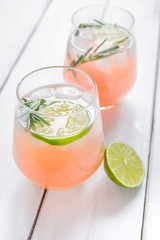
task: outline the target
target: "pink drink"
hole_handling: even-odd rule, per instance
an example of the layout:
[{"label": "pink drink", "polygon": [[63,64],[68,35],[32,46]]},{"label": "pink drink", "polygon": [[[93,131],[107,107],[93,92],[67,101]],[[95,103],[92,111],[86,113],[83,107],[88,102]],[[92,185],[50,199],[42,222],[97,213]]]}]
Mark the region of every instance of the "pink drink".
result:
[{"label": "pink drink", "polygon": [[[24,175],[39,186],[51,189],[64,189],[73,187],[81,183],[93,174],[98,168],[102,161],[104,153],[104,147],[102,125],[100,112],[96,105],[93,104],[89,105],[89,102],[93,99],[93,94],[82,88],[69,84],[58,84],[50,86],[44,86],[22,96],[28,100],[45,99],[45,106],[35,113],[38,114],[47,113],[46,109],[50,109],[52,105],[57,112],[55,115],[40,116],[52,124],[51,126],[45,125],[44,127],[37,125],[26,132],[25,130],[26,126],[25,120],[27,116],[20,117],[25,110],[25,106],[21,104],[18,107],[16,111],[14,133],[14,157],[17,165]],[[76,115],[77,110],[71,110],[74,112],[70,115],[65,115],[66,106],[78,108],[82,111]],[[80,130],[73,130],[83,121],[84,115],[88,120]],[[62,133],[66,128],[69,120],[70,122],[70,133]],[[61,114],[58,107],[56,108],[54,104],[60,105],[62,101],[63,111]],[[51,140],[52,144],[48,143],[48,139]],[[40,140],[42,136],[46,140]],[[77,122],[75,123],[75,115],[76,116]],[[64,140],[68,142],[64,144]],[[71,138],[70,142],[67,141]]]},{"label": "pink drink", "polygon": [[[131,35],[125,42],[121,43],[122,52],[116,54],[103,59],[87,62],[79,65],[77,68],[82,70],[89,74],[95,81],[98,87],[99,98],[100,102],[100,106],[103,107],[117,104],[128,92],[132,87],[136,79],[136,58],[135,41]],[[75,39],[74,32],[69,40],[68,45],[65,63],[65,65],[70,65],[73,60],[77,60],[77,56],[84,54],[87,45],[89,50],[89,40],[85,39],[85,42],[83,38],[83,44],[81,38],[79,41]],[[80,45],[81,43],[81,49],[76,45],[76,41]],[[94,43],[90,42],[92,43],[90,46]],[[105,47],[105,43],[103,47]]]},{"label": "pink drink", "polygon": [[[104,13],[104,5],[97,5],[99,4],[81,8],[72,16],[72,21],[74,28],[69,38],[65,61],[65,65],[75,67],[84,71],[90,75],[95,81],[97,85],[100,103],[100,107],[107,107],[119,103],[134,85],[136,78],[136,49],[135,40],[131,31],[134,21],[133,15],[121,8],[109,6]],[[103,14],[103,19],[101,23],[102,16]]]}]

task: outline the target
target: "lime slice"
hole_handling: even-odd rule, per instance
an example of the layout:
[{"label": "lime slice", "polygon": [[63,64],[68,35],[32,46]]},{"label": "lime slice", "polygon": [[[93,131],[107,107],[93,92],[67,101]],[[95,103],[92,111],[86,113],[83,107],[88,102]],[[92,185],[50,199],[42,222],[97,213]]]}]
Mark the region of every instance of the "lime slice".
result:
[{"label": "lime slice", "polygon": [[145,172],[143,164],[141,160],[133,148],[128,145],[121,142],[114,142],[110,143],[106,150],[105,154],[104,167],[106,172],[110,179],[119,185],[120,185],[127,188],[134,188],[140,186],[144,178],[145,174]]},{"label": "lime slice", "polygon": [[[32,135],[36,138],[48,143],[52,145],[63,145],[68,144],[82,137],[87,133],[88,133],[92,126],[93,125],[89,125],[90,121],[90,118],[88,113],[87,110],[82,111],[84,112],[76,113],[76,112],[83,108],[82,106],[73,102],[67,101],[57,101],[42,109],[41,113],[45,114],[50,115],[50,117],[44,116],[43,119],[44,119],[51,125],[45,125],[43,126],[38,123],[34,129],[34,134],[32,131]],[[73,115],[66,116],[66,114],[71,114]],[[57,117],[60,116],[62,117]]]},{"label": "lime slice", "polygon": [[107,39],[109,42],[114,43],[120,43],[127,39],[128,39],[129,35],[129,31],[124,28],[117,25],[110,24],[106,24],[100,27],[93,28],[92,32],[94,37],[98,40],[102,40]]}]

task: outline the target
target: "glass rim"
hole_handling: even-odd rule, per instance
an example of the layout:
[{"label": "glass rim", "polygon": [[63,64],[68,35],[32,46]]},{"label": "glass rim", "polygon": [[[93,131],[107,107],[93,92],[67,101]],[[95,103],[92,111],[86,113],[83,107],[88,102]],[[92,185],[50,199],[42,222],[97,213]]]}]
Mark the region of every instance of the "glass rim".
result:
[{"label": "glass rim", "polygon": [[[19,103],[28,111],[32,113],[37,114],[43,116],[49,117],[53,117],[53,116],[57,118],[57,117],[61,117],[70,116],[80,113],[84,111],[89,107],[94,104],[94,103],[96,100],[98,95],[98,91],[97,86],[95,82],[91,76],[85,72],[79,69],[73,67],[63,66],[48,66],[46,67],[42,67],[34,70],[30,72],[21,79],[17,85],[16,90],[16,95]],[[33,110],[26,106],[22,101],[19,95],[20,87],[24,80],[29,76],[37,72],[48,69],[59,69],[57,68],[62,69],[68,69],[80,72],[88,77],[93,83],[95,89],[95,93],[92,100],[83,108],[73,113],[70,113],[62,115],[56,116],[58,115],[52,114],[47,114],[36,111]],[[71,85],[76,85],[74,84],[68,84]]]},{"label": "glass rim", "polygon": [[[84,9],[86,9],[92,7],[101,6],[101,7],[106,5],[104,4],[89,4],[91,5],[87,5],[78,9],[72,14],[71,21],[74,27],[78,28],[74,22],[74,18],[77,13]],[[132,20],[131,26],[128,28],[126,29],[129,30],[133,27],[135,23],[135,19],[132,13],[124,8],[117,6],[113,5],[109,5],[108,8],[113,8],[121,10],[125,12],[129,15],[130,15],[130,16]]]}]

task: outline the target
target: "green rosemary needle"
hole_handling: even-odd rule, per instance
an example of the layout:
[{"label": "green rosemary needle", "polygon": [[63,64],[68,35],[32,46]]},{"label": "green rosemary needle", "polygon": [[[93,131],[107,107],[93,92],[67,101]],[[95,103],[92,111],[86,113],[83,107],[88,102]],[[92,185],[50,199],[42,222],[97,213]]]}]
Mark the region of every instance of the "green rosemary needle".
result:
[{"label": "green rosemary needle", "polygon": [[100,59],[108,57],[117,53],[120,52],[119,47],[118,45],[115,45],[112,47],[99,52],[96,51],[108,40],[106,39],[104,40],[94,49],[92,48],[94,47],[89,48],[85,53],[80,56],[79,56],[77,61],[73,60],[70,65],[72,67],[76,67],[80,65],[81,64],[92,61],[100,60]]},{"label": "green rosemary needle", "polygon": [[[27,117],[25,121],[26,121],[26,126],[25,130],[27,131],[31,129],[32,128],[36,128],[36,126],[38,123],[42,126],[47,125],[51,125],[48,122],[37,114],[27,111],[27,112],[22,116],[27,115]],[[34,111],[38,111],[39,110],[42,105],[43,107],[46,101],[45,99],[29,100],[25,98],[22,98],[22,101],[23,99],[25,105],[29,108]]]},{"label": "green rosemary needle", "polygon": [[99,24],[79,24],[78,28],[75,33],[75,36],[78,36],[79,34],[79,29],[89,28],[93,28],[93,27],[97,28],[101,28],[103,24],[104,26],[105,24],[98,20],[94,19],[93,20],[97,23]]}]

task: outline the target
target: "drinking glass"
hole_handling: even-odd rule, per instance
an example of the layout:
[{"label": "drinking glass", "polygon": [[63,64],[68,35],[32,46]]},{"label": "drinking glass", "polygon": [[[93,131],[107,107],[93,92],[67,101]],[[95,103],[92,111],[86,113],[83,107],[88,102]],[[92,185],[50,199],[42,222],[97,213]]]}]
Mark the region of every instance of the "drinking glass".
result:
[{"label": "drinking glass", "polygon": [[132,87],[136,79],[136,46],[133,31],[134,19],[133,15],[126,10],[119,7],[102,5],[98,4],[99,5],[93,5],[81,8],[74,13],[72,17],[72,30],[68,40],[68,43],[65,60],[65,65],[75,67],[84,71],[90,75],[96,82],[98,89],[100,103],[101,109],[113,106],[122,100]]},{"label": "drinking glass", "polygon": [[14,158],[17,165],[21,172],[28,178],[39,186],[50,189],[65,189],[73,187],[79,184],[91,176],[101,164],[104,154],[104,144],[102,124],[96,85],[93,79],[87,74],[80,70],[62,66],[53,66],[39,69],[32,72],[25,76],[20,82],[17,87],[16,94],[17,103],[15,113],[14,135],[13,148]]}]

